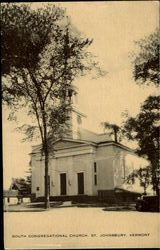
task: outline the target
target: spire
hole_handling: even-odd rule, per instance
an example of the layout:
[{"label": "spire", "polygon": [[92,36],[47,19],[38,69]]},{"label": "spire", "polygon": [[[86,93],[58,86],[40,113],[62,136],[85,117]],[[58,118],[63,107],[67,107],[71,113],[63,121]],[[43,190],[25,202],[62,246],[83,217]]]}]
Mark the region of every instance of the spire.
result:
[{"label": "spire", "polygon": [[[70,104],[69,113],[70,118],[68,122],[69,128],[69,137],[71,137],[73,139],[80,139],[80,127],[82,126],[83,118],[86,116],[82,114],[82,113],[78,111],[77,107],[78,103],[78,97],[77,99],[78,91],[75,85],[71,84],[67,78],[66,80],[64,76],[64,83],[62,91],[63,93],[62,102],[67,103],[65,104]],[[67,61],[70,55],[69,35],[69,25],[67,25],[64,37],[64,69],[66,72],[67,75]]]}]

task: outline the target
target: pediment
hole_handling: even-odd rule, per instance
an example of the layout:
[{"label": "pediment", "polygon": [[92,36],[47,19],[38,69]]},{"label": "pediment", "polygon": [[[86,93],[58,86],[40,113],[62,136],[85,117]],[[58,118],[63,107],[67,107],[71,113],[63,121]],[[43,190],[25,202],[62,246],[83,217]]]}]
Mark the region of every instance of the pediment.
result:
[{"label": "pediment", "polygon": [[84,142],[71,140],[67,140],[66,138],[66,140],[62,139],[63,140],[57,140],[59,141],[55,142],[54,147],[55,150],[69,148],[81,146],[85,145],[83,146],[90,144],[86,142]]},{"label": "pediment", "polygon": [[[64,149],[77,147],[89,145],[93,144],[95,144],[90,142],[77,140],[71,139],[59,139],[52,144],[53,145],[55,150]],[[32,154],[35,154],[40,153],[41,147],[41,145],[36,145],[38,146],[33,146],[32,149]]]}]

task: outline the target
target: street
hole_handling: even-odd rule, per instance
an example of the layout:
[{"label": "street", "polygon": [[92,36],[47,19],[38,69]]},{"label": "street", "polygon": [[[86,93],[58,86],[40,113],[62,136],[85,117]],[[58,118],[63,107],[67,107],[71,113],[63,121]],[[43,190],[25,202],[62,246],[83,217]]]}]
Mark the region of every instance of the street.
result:
[{"label": "street", "polygon": [[55,208],[48,211],[32,212],[8,212],[4,213],[5,249],[16,249],[39,249],[68,248],[80,248],[91,247],[89,248],[104,247],[156,247],[160,246],[158,238],[159,226],[159,213],[154,213],[146,212],[146,213],[134,211],[107,211],[103,208],[87,208],[70,207],[66,208]]}]

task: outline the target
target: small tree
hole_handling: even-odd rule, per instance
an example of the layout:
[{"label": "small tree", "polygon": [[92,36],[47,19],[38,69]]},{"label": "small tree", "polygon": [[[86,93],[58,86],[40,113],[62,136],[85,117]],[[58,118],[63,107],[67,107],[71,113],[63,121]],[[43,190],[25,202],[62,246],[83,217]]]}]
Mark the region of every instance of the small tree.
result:
[{"label": "small tree", "polygon": [[148,187],[151,183],[151,168],[149,167],[145,167],[147,168],[142,168],[134,170],[128,177],[127,175],[126,183],[130,184],[134,184],[137,179],[138,179],[138,180],[140,184],[144,189],[144,194],[148,193],[146,192]]},{"label": "small tree", "polygon": [[109,123],[110,122],[102,122],[101,124],[104,129],[105,133],[106,131],[110,131],[110,132],[109,134],[114,136],[114,141],[116,142],[120,142],[121,140],[121,129],[118,125]]},{"label": "small tree", "polygon": [[29,116],[36,119],[36,124],[32,125],[24,124],[20,129],[26,133],[26,139],[32,139],[38,130],[40,135],[42,144],[42,154],[44,155],[45,169],[45,207],[49,208],[49,189],[48,166],[50,147],[50,138],[55,138],[64,132],[66,123],[69,118],[71,109],[71,104],[70,99],[74,91],[72,84],[75,78],[86,73],[94,69],[101,74],[101,71],[91,54],[87,50],[88,46],[91,45],[92,41],[81,36],[81,35],[70,22],[66,15],[64,10],[52,4],[46,6],[46,7],[33,10],[30,4],[14,4],[8,3],[1,6],[1,30],[2,52],[2,81],[3,101],[11,110],[10,119],[13,119],[16,112],[22,108],[27,107]]},{"label": "small tree", "polygon": [[18,192],[18,203],[20,203],[23,197],[28,196],[30,196],[31,192],[31,183],[26,180],[23,178],[14,178],[12,181],[12,183],[10,187],[11,190],[17,190]]}]

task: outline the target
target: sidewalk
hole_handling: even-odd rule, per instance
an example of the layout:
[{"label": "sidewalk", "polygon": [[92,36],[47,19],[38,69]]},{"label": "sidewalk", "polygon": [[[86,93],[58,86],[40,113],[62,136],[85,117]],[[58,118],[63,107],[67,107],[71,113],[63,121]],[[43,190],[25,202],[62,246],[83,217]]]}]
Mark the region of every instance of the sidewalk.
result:
[{"label": "sidewalk", "polygon": [[[37,202],[35,203],[30,203],[14,204],[12,206],[12,204],[5,206],[3,211],[6,212],[37,212],[46,211],[48,210],[44,208],[44,202]],[[57,208],[76,207],[75,206],[77,205],[70,203],[72,202],[50,202],[50,209]]]},{"label": "sidewalk", "polygon": [[77,204],[77,207],[99,207],[103,208],[103,211],[134,211],[136,210],[135,205],[135,203],[131,204],[108,204],[104,203],[90,204],[86,204],[80,203],[82,204]]},{"label": "sidewalk", "polygon": [[6,212],[38,212],[45,211],[45,209],[43,208],[36,208],[38,207],[33,208],[27,207],[23,204],[19,204],[21,205],[11,205],[5,206],[3,211]]},{"label": "sidewalk", "polygon": [[[135,204],[127,204],[121,205],[115,204],[111,205],[102,203],[94,203],[90,204],[82,203],[72,203],[71,201],[68,201],[64,202],[50,202],[50,207],[49,209],[65,208],[70,207],[87,208],[87,207],[90,208],[100,207],[104,210],[102,211],[135,211]],[[13,205],[9,205],[4,208],[4,212],[38,212],[47,211],[44,207],[44,203],[42,202],[36,202],[34,203],[23,203],[18,205],[18,204]]]}]

